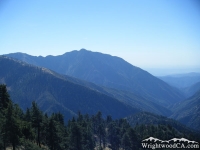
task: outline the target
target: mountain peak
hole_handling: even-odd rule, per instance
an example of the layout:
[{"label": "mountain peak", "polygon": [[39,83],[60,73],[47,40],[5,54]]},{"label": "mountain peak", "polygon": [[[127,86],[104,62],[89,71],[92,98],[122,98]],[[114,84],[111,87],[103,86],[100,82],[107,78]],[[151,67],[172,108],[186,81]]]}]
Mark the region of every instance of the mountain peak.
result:
[{"label": "mountain peak", "polygon": [[[141,95],[147,99],[156,103],[163,106],[168,106],[173,103],[183,99],[183,95],[175,90],[164,82],[153,76],[147,72],[139,68],[132,65],[121,58],[98,52],[92,52],[83,48],[78,51],[74,51],[66,53],[63,55],[51,57],[25,57],[21,56],[21,58],[17,56],[19,60],[20,59],[29,63],[39,66],[47,68],[53,70],[58,73],[67,75],[94,83],[101,86],[127,91]],[[11,57],[15,57],[13,54]]]},{"label": "mountain peak", "polygon": [[83,48],[81,48],[80,51],[89,51],[87,49]]}]

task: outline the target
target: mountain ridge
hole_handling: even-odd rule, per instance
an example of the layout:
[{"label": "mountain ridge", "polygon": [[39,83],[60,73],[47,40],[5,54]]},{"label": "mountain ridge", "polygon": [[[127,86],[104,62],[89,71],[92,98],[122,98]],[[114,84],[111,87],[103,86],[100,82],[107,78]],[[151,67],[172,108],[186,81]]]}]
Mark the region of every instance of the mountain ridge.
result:
[{"label": "mountain ridge", "polygon": [[190,72],[192,73],[178,74],[173,75],[161,76],[157,77],[159,78],[172,86],[173,86],[180,89],[187,88],[197,83],[198,82],[200,82],[200,73],[196,72]]},{"label": "mountain ridge", "polygon": [[[166,116],[170,116],[172,113],[170,110],[162,106],[155,103],[156,102],[149,101],[140,96],[130,92],[118,90],[116,89],[110,89],[106,87],[101,87],[96,85],[96,84],[85,81],[79,79],[64,75],[59,74],[51,70],[47,69],[43,67],[38,67],[30,64],[28,64],[22,61],[8,57],[8,59],[18,62],[23,65],[26,65],[31,66],[38,69],[39,68],[41,69],[41,71],[54,76],[61,79],[61,80],[65,80],[81,86],[86,87],[97,92],[104,94],[115,99],[116,99],[122,103],[130,106],[134,109],[140,111],[146,111],[150,112],[155,113]],[[49,99],[55,99],[53,100],[57,102],[54,104],[60,107],[61,105],[63,110],[65,110],[74,115],[77,112],[74,112],[63,106],[59,103],[57,101],[52,95],[49,91],[44,91],[44,93],[42,93],[48,97],[52,97]],[[23,93],[19,92],[20,93],[23,95],[25,95]],[[41,102],[41,105],[44,103],[44,102]],[[47,109],[46,107],[43,109]],[[40,98],[41,100],[42,101],[42,98]],[[1,81],[0,81],[0,82],[4,83]],[[40,102],[38,102],[39,103],[40,105]],[[54,107],[56,106],[51,106]]]},{"label": "mountain ridge", "polygon": [[36,101],[42,110],[48,113],[60,111],[67,117],[65,118],[70,118],[75,115],[79,110],[83,113],[95,114],[98,111],[102,111],[104,116],[113,114],[114,118],[124,117],[129,114],[139,111],[117,100],[102,93],[89,89],[88,88],[74,83],[66,80],[66,76],[61,75],[48,69],[35,66],[20,61],[0,56],[0,70],[5,70],[0,72],[0,82],[6,84],[12,97],[14,102],[19,103],[24,110],[31,105],[32,100]]},{"label": "mountain ridge", "polygon": [[92,82],[98,85],[116,89],[128,91],[141,95],[146,99],[154,102],[165,107],[176,102],[185,99],[181,92],[173,88],[166,83],[148,73],[148,72],[130,64],[121,58],[114,56],[97,52],[93,52],[83,49],[79,51],[68,52],[62,55],[56,56],[49,56],[43,57],[41,56],[37,57],[19,53],[15,54],[9,54],[5,56],[17,58],[32,64],[48,68],[62,74],[73,76],[73,77]]}]

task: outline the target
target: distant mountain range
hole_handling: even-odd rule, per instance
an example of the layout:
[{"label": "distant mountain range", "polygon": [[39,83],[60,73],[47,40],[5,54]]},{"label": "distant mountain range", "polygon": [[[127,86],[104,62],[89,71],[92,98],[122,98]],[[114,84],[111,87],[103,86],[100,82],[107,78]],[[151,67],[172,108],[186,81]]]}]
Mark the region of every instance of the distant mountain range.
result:
[{"label": "distant mountain range", "polygon": [[177,88],[183,93],[186,98],[188,98],[195,94],[199,89],[200,91],[200,73],[191,72],[193,73],[180,74],[170,75],[166,76],[158,77],[159,78],[167,83],[172,86]]},{"label": "distant mountain range", "polygon": [[161,80],[157,78],[145,71],[139,68],[132,65],[120,58],[100,53],[88,51],[84,49],[79,50],[81,51],[75,51],[69,52],[59,56],[51,56],[41,57],[31,56],[26,54],[20,53],[15,53],[6,55],[6,56],[16,58],[22,61],[39,66],[47,68],[53,70],[58,73],[68,75],[76,78],[94,83],[101,86],[112,88],[116,89],[130,92],[140,96],[144,99],[148,100],[164,107],[168,106],[174,103],[184,99],[184,95],[178,90],[170,86]]},{"label": "distant mountain range", "polygon": [[200,73],[198,73],[192,72],[194,73],[178,74],[165,76],[157,77],[169,84],[180,89],[187,88],[197,83],[198,82],[200,82]]},{"label": "distant mountain range", "polygon": [[13,59],[0,56],[0,83],[6,84],[13,101],[21,106],[25,111],[27,107],[30,107],[33,100],[37,102],[41,109],[45,112],[49,113],[56,112],[60,111],[68,119],[75,115],[80,111],[83,113],[94,114],[98,111],[102,112],[103,116],[111,115],[115,118],[122,118],[133,113],[138,112],[138,110],[121,102],[118,100],[101,93],[75,83],[70,81],[72,79],[59,74],[52,71],[48,69],[35,66],[19,61]]}]

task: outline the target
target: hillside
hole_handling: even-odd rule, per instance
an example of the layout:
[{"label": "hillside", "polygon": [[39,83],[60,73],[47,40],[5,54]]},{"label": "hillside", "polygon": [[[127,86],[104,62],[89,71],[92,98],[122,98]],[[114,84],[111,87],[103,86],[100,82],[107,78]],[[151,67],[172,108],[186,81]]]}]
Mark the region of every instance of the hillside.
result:
[{"label": "hillside", "polygon": [[191,131],[190,128],[189,128],[177,121],[173,119],[168,118],[164,116],[159,115],[147,112],[138,112],[140,113],[136,113],[130,116],[126,117],[127,121],[129,122],[131,126],[135,127],[137,125],[142,125],[140,124],[149,125],[169,125],[180,131],[189,131],[187,132]]},{"label": "hillside", "polygon": [[183,88],[182,90],[186,97],[188,97],[188,98],[192,96],[198,91],[200,90],[200,82],[198,82],[194,84],[193,85],[186,88]]},{"label": "hillside", "polygon": [[200,97],[200,91],[198,91],[191,97],[183,101],[177,103],[172,106],[171,109],[173,111],[173,115],[170,117],[173,118],[194,129],[200,129]]},{"label": "hillside", "polygon": [[39,56],[39,57],[27,55],[28,54],[18,53],[8,54],[7,56],[16,58],[25,62],[39,66],[45,67],[55,71],[59,73],[68,75],[97,84],[98,85],[107,87],[121,90],[128,91],[141,96],[145,99],[160,105],[164,106],[164,107],[184,99],[184,97],[181,92],[174,88],[173,88],[164,82],[145,71],[139,68],[132,65],[120,58],[100,53],[88,51],[84,49],[79,50],[81,51],[75,51],[69,52],[59,56],[51,56],[43,57]]},{"label": "hillside", "polygon": [[171,110],[161,105],[156,103],[157,102],[150,101],[147,99],[137,94],[128,91],[116,90],[118,89],[103,88],[104,91],[102,92],[117,99],[131,106],[140,110],[141,111],[145,111],[154,113],[166,116],[170,116],[172,114]]},{"label": "hillside", "polygon": [[50,113],[59,111],[64,114],[65,118],[70,118],[75,115],[76,115],[79,110],[83,113],[94,114],[98,111],[102,112],[103,116],[111,115],[115,118],[124,117],[128,115],[132,114],[139,111],[113,98],[101,93],[75,83],[70,81],[71,78],[66,79],[66,75],[65,77],[45,68],[36,67],[13,59],[4,57],[0,57],[0,70],[4,70],[0,72],[0,83],[3,83],[7,85],[10,94],[13,99],[13,101],[21,106],[24,111],[28,107],[30,107],[33,100],[37,102],[40,108],[45,112]]},{"label": "hillside", "polygon": [[[150,101],[139,95],[132,92],[115,89],[106,87],[99,86],[93,83],[82,80],[75,78],[67,76],[66,77],[65,79],[76,84],[86,87],[93,90],[104,94],[119,100],[120,101],[132,107],[141,111],[151,112],[154,113],[166,116],[169,116],[173,113],[169,109],[156,103],[157,102]],[[63,77],[65,77],[64,75]]]},{"label": "hillside", "polygon": [[17,150],[15,149],[26,150],[98,150],[114,150],[118,149],[129,150],[137,150],[142,149],[141,141],[149,137],[160,138],[158,139],[167,140],[174,138],[185,138],[199,141],[199,134],[189,130],[182,130],[182,128],[177,129],[170,125],[161,124],[157,125],[152,124],[150,125],[144,124],[136,125],[135,127],[131,127],[127,120],[122,118],[114,119],[110,115],[104,118],[103,119],[101,111],[94,115],[82,114],[79,112],[77,117],[65,122],[63,114],[57,113],[47,114],[40,110],[36,102],[33,101],[31,107],[24,111],[18,105],[13,102],[7,91],[7,87],[0,84],[0,123],[0,149],[10,149]]}]

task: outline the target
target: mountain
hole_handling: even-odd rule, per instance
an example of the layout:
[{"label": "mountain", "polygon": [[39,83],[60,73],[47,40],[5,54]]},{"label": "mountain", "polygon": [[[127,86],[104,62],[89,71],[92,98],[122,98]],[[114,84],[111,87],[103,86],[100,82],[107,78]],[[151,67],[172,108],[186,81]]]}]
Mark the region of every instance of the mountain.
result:
[{"label": "mountain", "polygon": [[48,113],[61,111],[67,119],[73,117],[71,116],[76,116],[77,112],[80,111],[84,114],[86,113],[90,114],[94,114],[98,111],[102,112],[103,116],[111,115],[116,118],[124,117],[139,111],[125,104],[114,98],[108,96],[99,92],[73,82],[71,77],[64,76],[54,72],[48,69],[34,66],[14,59],[0,56],[0,84],[6,84],[13,101],[21,106],[24,110],[28,107],[30,107],[33,100],[37,102],[40,107],[43,111]]},{"label": "mountain", "polygon": [[194,129],[196,129],[200,130],[200,90],[197,92],[191,97],[183,101],[177,103],[172,106],[171,109],[173,111],[173,115],[170,117],[173,118]]},{"label": "mountain", "polygon": [[88,88],[96,91],[102,93],[119,100],[120,101],[136,109],[138,109],[141,111],[145,111],[154,113],[166,116],[170,116],[172,114],[171,110],[152,101],[150,101],[146,99],[141,96],[134,93],[128,91],[124,91],[116,89],[105,87],[99,86],[93,83],[82,80],[75,78],[67,76],[66,80],[70,80],[69,81],[79,85],[84,86]]},{"label": "mountain", "polygon": [[166,116],[170,116],[172,113],[170,109],[165,107],[161,105],[156,103],[157,102],[150,101],[147,99],[141,96],[131,92],[118,90],[114,89],[106,88],[104,86],[104,93],[117,99],[133,107],[133,108],[137,108],[141,111],[145,111],[150,112],[157,114]]},{"label": "mountain", "polygon": [[185,88],[182,89],[182,90],[186,97],[190,97],[196,93],[196,92],[200,90],[200,82],[198,82],[189,87]]},{"label": "mountain", "polygon": [[[118,100],[119,101],[125,104],[130,106],[134,109],[138,111],[146,111],[162,115],[167,116],[171,115],[173,113],[168,109],[160,105],[150,101],[138,95],[134,94],[130,92],[114,89],[103,87],[98,86],[95,84],[88,82],[75,78],[63,75],[60,75],[54,72],[44,68],[42,69],[45,70],[49,72],[51,72],[51,74],[71,83],[73,83],[82,87],[85,87],[89,89],[108,96]],[[15,95],[19,95],[18,96],[20,100],[21,93],[24,97],[25,96],[23,92],[17,93],[18,90],[17,90]],[[73,114],[77,113],[75,112],[69,111]],[[63,107],[61,104],[57,102],[57,105],[61,105]],[[46,95],[48,96],[48,94],[51,95],[51,94],[47,93]],[[19,62],[23,64],[23,62],[20,62],[19,60]],[[12,76],[8,77],[11,78],[12,78]],[[17,73],[17,72],[18,71],[14,72]],[[51,96],[49,96],[49,97],[53,97]],[[57,101],[56,98],[55,101]],[[25,106],[23,107],[24,109],[25,107]],[[65,109],[67,108],[62,108]],[[58,110],[57,108],[56,111]],[[23,106],[23,104],[21,105]],[[6,64],[5,65],[6,67]],[[45,109],[46,111],[46,108]]]},{"label": "mountain", "polygon": [[178,74],[165,76],[157,77],[159,78],[172,86],[176,87],[180,89],[187,88],[197,83],[198,82],[200,82],[200,73],[198,73],[192,72],[194,73]]},{"label": "mountain", "polygon": [[92,82],[98,85],[130,92],[141,96],[145,99],[155,103],[164,107],[169,106],[169,105],[184,99],[184,97],[182,93],[176,89],[170,86],[161,80],[153,76],[147,72],[141,69],[130,64],[121,58],[101,53],[88,51],[84,49],[79,50],[81,51],[74,51],[66,53],[62,55],[56,56],[48,56],[44,57],[40,56],[38,57],[25,54],[21,53],[15,53],[6,55],[6,56],[16,58],[25,62],[50,69],[55,71],[58,73],[68,75],[87,81]]}]

